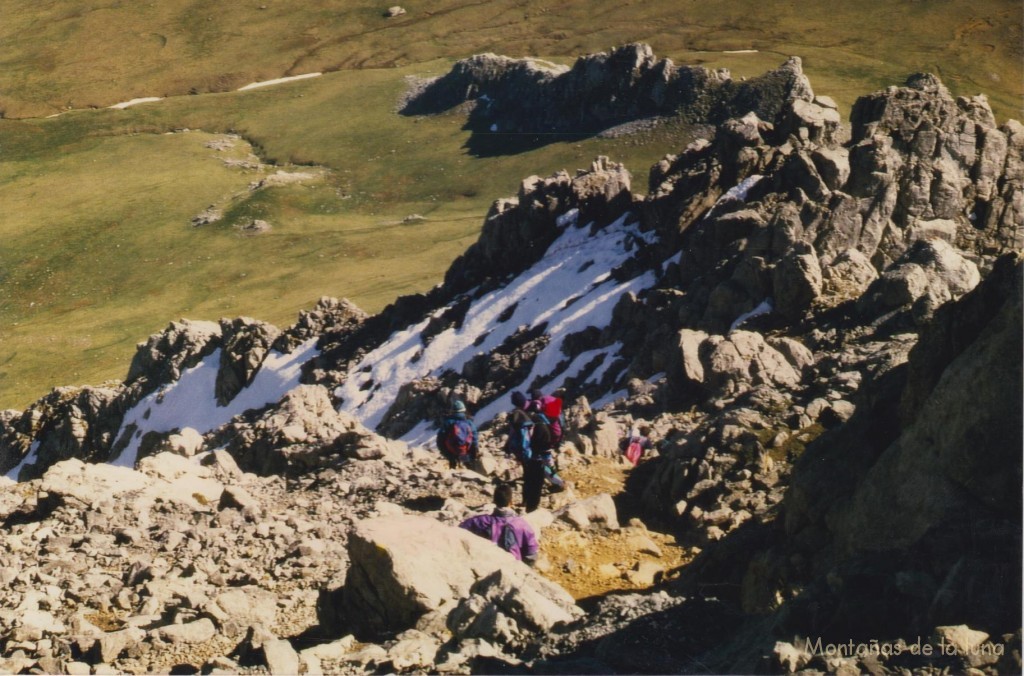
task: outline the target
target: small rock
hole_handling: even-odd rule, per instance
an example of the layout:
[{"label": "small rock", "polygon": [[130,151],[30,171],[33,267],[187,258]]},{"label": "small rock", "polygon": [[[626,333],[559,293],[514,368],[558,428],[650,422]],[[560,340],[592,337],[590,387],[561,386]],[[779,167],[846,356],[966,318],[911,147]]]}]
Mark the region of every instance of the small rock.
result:
[{"label": "small rock", "polygon": [[387,9],[385,16],[392,18],[407,14],[407,11],[403,7],[399,6],[392,6]]},{"label": "small rock", "polygon": [[971,629],[965,625],[957,625],[953,626],[938,626],[934,632],[934,639],[936,643],[953,646],[958,655],[965,656],[976,650],[989,638],[989,634],[981,631]]},{"label": "small rock", "polygon": [[161,627],[156,630],[160,638],[170,643],[178,643],[191,644],[207,642],[217,634],[215,624],[208,618],[201,618],[196,621],[184,624],[174,624]]},{"label": "small rock", "polygon": [[810,662],[812,655],[804,648],[799,648],[790,643],[781,641],[776,643],[774,648],[773,653],[779,665],[785,669],[788,673],[793,673],[801,669]]},{"label": "small rock", "polygon": [[299,673],[299,656],[288,640],[281,639],[275,639],[263,643],[264,659],[271,674],[285,676]]},{"label": "small rock", "polygon": [[636,569],[626,572],[626,579],[637,586],[644,587],[651,587],[664,573],[664,568],[659,564],[648,561],[644,561],[637,564]]},{"label": "small rock", "polygon": [[633,534],[626,541],[626,545],[632,550],[636,552],[644,553],[661,558],[662,552],[658,545],[648,536],[641,534]]}]

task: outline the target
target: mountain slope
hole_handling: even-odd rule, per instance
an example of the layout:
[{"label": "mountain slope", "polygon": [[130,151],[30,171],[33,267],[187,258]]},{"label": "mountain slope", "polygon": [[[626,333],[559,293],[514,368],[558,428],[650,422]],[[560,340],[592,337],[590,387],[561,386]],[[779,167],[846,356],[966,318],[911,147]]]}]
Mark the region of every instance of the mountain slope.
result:
[{"label": "mountain slope", "polygon": [[[143,497],[204,463],[216,469],[217,510],[184,492],[166,508],[181,518],[237,523],[268,507],[238,486],[296,487],[281,509],[324,509],[333,519],[329,535],[349,548],[301,543],[277,565],[284,580],[330,548],[330,583],[320,582],[319,632],[375,640],[371,647],[334,646],[368,671],[432,668],[491,670],[524,662],[544,670],[636,669],[629,647],[660,619],[698,638],[681,641],[666,633],[643,656],[642,671],[803,667],[817,656],[779,648],[771,666],[773,641],[820,630],[822,639],[908,639],[940,622],[973,624],[1004,650],[1015,627],[1012,614],[971,594],[1019,535],[1020,437],[994,428],[999,420],[1019,418],[1020,374],[993,383],[983,375],[1010,359],[1019,343],[1019,252],[1024,234],[1024,128],[1014,120],[998,127],[983,97],[955,99],[935,76],[915,75],[905,84],[862,98],[846,130],[828,99],[796,86],[769,121],[745,111],[651,169],[648,196],[634,198],[626,168],[599,158],[588,171],[525,179],[516,197],[494,203],[479,239],[430,293],[403,298],[371,317],[347,302],[325,299],[286,330],[252,319],[175,323],[140,346],[126,382],[103,388],[60,388],[29,408],[0,415],[0,468],[13,479],[51,485],[52,503],[17,502],[6,517],[11,527],[75,512],[75,475],[104,484],[104,470],[66,458],[138,466]],[[465,400],[481,428],[484,456],[474,469],[497,476],[509,391],[565,388],[574,454],[617,456],[619,439],[635,422],[648,422],[659,444],[656,456],[633,470],[627,488],[648,513],[705,554],[681,571],[680,583],[651,594],[591,600],[590,615],[572,622],[517,586],[521,569],[461,577],[452,601],[403,591],[424,558],[364,519],[390,513],[413,542],[419,517],[453,524],[468,511],[455,497],[481,498],[490,479],[476,472],[434,473],[428,439],[453,394]],[[617,525],[614,501],[571,501],[554,512],[581,527]],[[1019,597],[1019,560],[1000,570],[994,594]],[[198,602],[174,611],[190,622],[228,622]],[[253,630],[234,654],[248,656],[276,640]],[[383,599],[422,598],[426,601],[391,613]],[[966,399],[987,403],[985,416],[959,415]],[[980,550],[965,558],[958,551],[973,533]],[[145,625],[157,636],[171,636],[159,617]],[[552,634],[546,641],[521,629],[536,624]],[[137,613],[144,604],[127,593],[124,610]],[[342,566],[358,570],[341,585],[334,577]],[[907,612],[879,618],[891,600]],[[338,494],[352,502],[352,510],[336,509]],[[373,606],[355,613],[346,598]],[[219,587],[216,576],[188,583]]]}]

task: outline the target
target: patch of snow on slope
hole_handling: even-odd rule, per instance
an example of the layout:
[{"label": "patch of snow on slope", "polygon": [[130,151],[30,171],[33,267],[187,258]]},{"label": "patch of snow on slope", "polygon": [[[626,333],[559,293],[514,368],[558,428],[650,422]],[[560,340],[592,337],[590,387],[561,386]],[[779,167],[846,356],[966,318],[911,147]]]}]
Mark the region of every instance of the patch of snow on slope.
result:
[{"label": "patch of snow on slope", "polygon": [[151,102],[156,102],[162,100],[162,97],[141,97],[109,106],[110,109],[125,109],[139,104]]},{"label": "patch of snow on slope", "polygon": [[702,220],[706,220],[712,217],[721,205],[730,201],[745,202],[750,191],[754,187],[762,180],[763,176],[755,174],[744,179],[738,184],[730,189],[718,199],[707,213]]},{"label": "patch of snow on slope", "polygon": [[[550,247],[543,258],[504,287],[488,293],[473,302],[459,328],[450,328],[438,333],[425,347],[419,337],[428,320],[392,335],[384,344],[367,354],[351,372],[360,376],[349,378],[335,393],[342,398],[341,410],[353,415],[370,428],[378,427],[404,383],[430,376],[436,377],[448,370],[460,371],[473,356],[495,350],[520,329],[545,324],[550,341],[538,356],[524,385],[536,379],[558,378],[557,367],[567,359],[561,351],[564,338],[589,326],[602,328],[610,323],[614,306],[624,293],[640,290],[655,283],[653,272],[624,282],[616,282],[609,273],[631,257],[638,241],[649,241],[654,233],[640,233],[638,223],[628,222],[629,214],[625,214],[612,224],[591,235],[589,227],[568,227]],[[477,423],[485,422],[508,406],[503,396],[475,416]],[[500,323],[498,317],[511,309],[512,315]],[[576,218],[574,214],[565,219],[566,226]],[[576,301],[566,306],[566,298]]]},{"label": "patch of snow on slope", "polygon": [[180,428],[191,427],[204,434],[219,427],[245,411],[260,408],[279,401],[289,391],[299,385],[302,364],[317,355],[316,339],[310,339],[288,354],[270,352],[250,385],[242,390],[227,406],[217,406],[215,394],[216,376],[219,368],[221,352],[219,348],[194,367],[185,371],[178,380],[147,396],[126,413],[118,437],[131,424],[137,428],[128,446],[112,464],[119,466],[134,467],[142,437],[149,432],[166,432]]},{"label": "patch of snow on slope", "polygon": [[748,320],[755,317],[771,313],[774,310],[771,298],[767,298],[749,312],[742,314],[730,325],[729,332],[735,330]]},{"label": "patch of snow on slope", "polygon": [[316,72],[281,78],[265,81],[251,83],[240,88],[236,91],[247,91],[251,90],[298,80],[308,79],[321,76],[322,72]]},{"label": "patch of snow on slope", "polygon": [[28,453],[26,455],[19,464],[7,473],[6,477],[16,482],[18,481],[18,477],[23,467],[36,464],[40,442],[37,440],[31,443]]}]

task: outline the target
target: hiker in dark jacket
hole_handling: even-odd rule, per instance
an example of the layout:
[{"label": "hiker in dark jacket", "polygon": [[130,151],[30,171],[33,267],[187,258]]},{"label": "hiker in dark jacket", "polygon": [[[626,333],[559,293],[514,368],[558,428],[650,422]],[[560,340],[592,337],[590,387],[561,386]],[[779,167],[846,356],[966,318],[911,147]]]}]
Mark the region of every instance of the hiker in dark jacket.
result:
[{"label": "hiker in dark jacket", "polygon": [[478,435],[475,427],[467,414],[465,404],[460,400],[456,399],[452,403],[451,409],[441,422],[436,438],[436,443],[439,450],[448,461],[451,469],[461,466],[468,466],[478,455]]},{"label": "hiker in dark jacket", "polygon": [[554,471],[554,463],[551,448],[552,441],[550,428],[542,414],[531,412],[531,403],[522,392],[515,391],[511,396],[514,408],[509,418],[509,428],[506,451],[518,459],[523,469],[523,501],[526,512],[531,512],[537,509],[540,503],[545,476],[549,476],[559,491],[564,487],[564,481]]},{"label": "hiker in dark jacket", "polygon": [[512,487],[507,484],[501,484],[495,488],[494,497],[495,508],[492,514],[481,515],[469,518],[461,523],[460,527],[466,529],[475,534],[488,539],[507,551],[518,560],[533,566],[536,562],[538,551],[537,539],[532,527],[510,507],[513,495]]}]

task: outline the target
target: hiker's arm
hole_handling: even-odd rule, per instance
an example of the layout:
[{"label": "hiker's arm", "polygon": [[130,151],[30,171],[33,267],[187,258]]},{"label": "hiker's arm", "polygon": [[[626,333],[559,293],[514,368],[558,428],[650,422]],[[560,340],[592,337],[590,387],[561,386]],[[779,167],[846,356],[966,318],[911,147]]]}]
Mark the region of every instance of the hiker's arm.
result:
[{"label": "hiker's arm", "polygon": [[535,533],[530,529],[525,529],[523,533],[524,537],[524,542],[521,549],[523,562],[532,567],[536,564],[539,548]]},{"label": "hiker's arm", "polygon": [[459,527],[467,530],[476,535],[483,537],[489,537],[489,533],[484,531],[489,531],[489,528],[487,528],[482,524],[479,516],[469,518],[460,523]]}]

